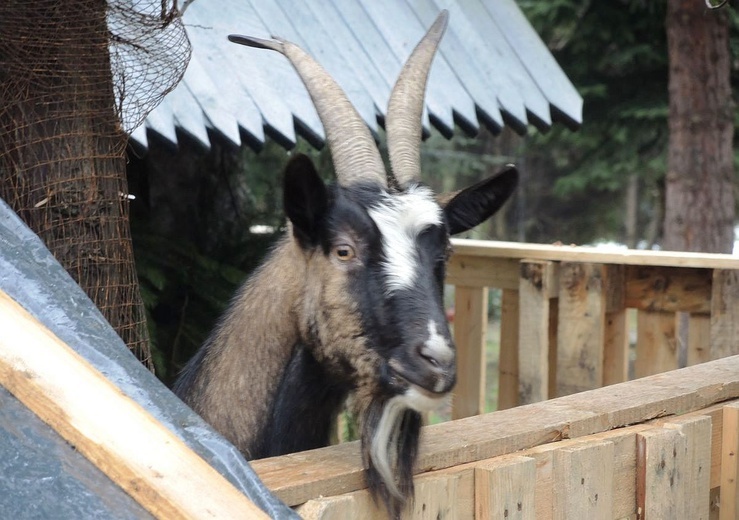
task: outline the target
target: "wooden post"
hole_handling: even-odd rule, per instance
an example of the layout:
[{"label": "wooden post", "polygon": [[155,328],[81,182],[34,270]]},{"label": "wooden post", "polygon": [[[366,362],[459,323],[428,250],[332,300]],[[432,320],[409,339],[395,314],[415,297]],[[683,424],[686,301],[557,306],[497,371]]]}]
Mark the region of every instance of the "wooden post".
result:
[{"label": "wooden post", "polygon": [[359,517],[359,508],[355,497],[348,495],[341,495],[332,497],[321,497],[307,502],[295,509],[303,520],[342,520]]},{"label": "wooden post", "polygon": [[[549,327],[548,344],[549,342],[548,365],[549,372],[548,379],[548,389],[547,393],[549,399],[557,396],[557,375],[558,353],[558,336],[559,314],[559,302],[558,298],[550,298],[549,313]],[[553,290],[557,290],[555,287]]]},{"label": "wooden post", "polygon": [[521,265],[521,273],[519,293],[519,306],[527,311],[519,319],[519,404],[527,404],[548,399],[549,315],[550,298],[554,285],[554,264],[549,261],[522,260]]},{"label": "wooden post", "polygon": [[520,318],[519,305],[519,294],[517,290],[503,289],[501,303],[501,318],[499,364],[498,410],[508,409],[518,405],[519,365],[519,322]]},{"label": "wooden post", "polygon": [[533,458],[525,457],[507,457],[502,460],[489,461],[480,465],[475,468],[475,518],[482,520],[504,519],[509,520],[535,520],[535,499],[536,463]]},{"label": "wooden post", "polygon": [[637,352],[635,364],[635,374],[637,378],[664,372],[678,368],[676,326],[676,313],[656,312],[637,310]]},{"label": "wooden post", "polygon": [[717,359],[739,353],[739,310],[739,270],[730,270],[716,269],[713,273],[713,285],[711,301],[711,359]]},{"label": "wooden post", "polygon": [[637,493],[638,519],[671,518],[686,518],[708,520],[709,504],[711,419],[705,416],[700,416],[681,421],[673,426],[645,431],[637,434]]},{"label": "wooden post", "polygon": [[487,288],[479,287],[456,286],[455,293],[455,307],[454,336],[457,349],[457,372],[465,376],[458,378],[452,400],[452,419],[458,419],[481,414],[485,412],[485,381],[486,359],[485,353],[487,324],[488,292]]},{"label": "wooden post", "polygon": [[719,515],[720,520],[734,520],[739,517],[739,404],[731,404],[723,407],[721,451],[721,474],[720,481],[721,493]]},{"label": "wooden post", "polygon": [[685,489],[686,495],[686,518],[698,520],[709,520],[710,506],[710,485],[712,442],[712,419],[708,416],[696,416],[698,417],[679,418],[666,423],[664,427],[674,429],[687,438],[687,447],[685,452],[687,473],[684,477],[687,481]]},{"label": "wooden post", "polygon": [[603,348],[605,324],[606,298],[605,285],[605,267],[600,264],[565,262],[560,265],[559,288],[559,322],[557,340],[557,396],[562,396],[603,386]]},{"label": "wooden post", "polygon": [[456,508],[460,475],[450,474],[423,478],[415,481],[415,494],[413,502],[413,511],[409,516],[414,519],[423,520],[436,520],[440,518],[452,520],[457,520]]},{"label": "wooden post", "polygon": [[553,520],[581,519],[613,520],[613,484],[614,462],[614,445],[610,442],[593,442],[584,445],[557,450],[554,455],[554,489]]},{"label": "wooden post", "polygon": [[139,405],[124,394],[77,353],[53,334],[6,294],[0,291],[0,383],[20,401],[157,518],[176,519],[224,518],[268,518],[265,514],[221,475]]},{"label": "wooden post", "polygon": [[606,297],[606,306],[603,353],[603,386],[628,381],[629,353],[629,344],[627,314],[625,306],[625,270],[623,265],[606,265],[606,283],[604,289]]},{"label": "wooden post", "polygon": [[687,364],[689,366],[705,362],[711,360],[711,346],[710,342],[711,330],[711,317],[707,314],[691,314],[689,318],[688,335]]}]

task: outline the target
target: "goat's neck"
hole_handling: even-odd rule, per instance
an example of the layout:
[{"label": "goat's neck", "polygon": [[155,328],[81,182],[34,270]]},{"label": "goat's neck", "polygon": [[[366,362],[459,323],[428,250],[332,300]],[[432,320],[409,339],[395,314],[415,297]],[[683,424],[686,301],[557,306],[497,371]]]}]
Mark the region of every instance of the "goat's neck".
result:
[{"label": "goat's neck", "polygon": [[279,243],[268,259],[236,295],[231,305],[203,350],[197,373],[188,394],[199,396],[196,402],[190,402],[191,406],[212,425],[227,436],[248,457],[258,456],[258,440],[272,407],[276,392],[299,338],[298,308],[301,304],[306,272],[304,253],[287,237]]},{"label": "goat's neck", "polygon": [[335,419],[349,391],[349,386],[334,379],[305,346],[299,343],[296,347],[275,394],[273,405],[256,451],[260,457],[273,456],[326,446],[329,442],[332,429],[335,424]]}]

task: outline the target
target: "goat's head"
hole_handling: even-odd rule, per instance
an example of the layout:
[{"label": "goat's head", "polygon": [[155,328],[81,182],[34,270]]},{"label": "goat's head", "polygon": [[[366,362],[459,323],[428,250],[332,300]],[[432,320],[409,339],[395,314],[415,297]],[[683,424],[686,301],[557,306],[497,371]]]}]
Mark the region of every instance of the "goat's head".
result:
[{"label": "goat's head", "polygon": [[311,353],[336,380],[355,389],[357,410],[362,423],[362,442],[369,487],[375,496],[380,496],[395,515],[412,492],[412,474],[421,422],[420,413],[436,408],[452,390],[456,377],[455,350],[442,305],[445,264],[450,252],[449,236],[472,228],[492,215],[507,199],[517,184],[517,172],[512,166],[495,176],[450,196],[437,198],[420,180],[421,119],[426,81],[430,65],[447,23],[447,13],[443,12],[409,57],[392,92],[386,118],[387,142],[392,173],[387,173],[369,129],[344,94],[322,67],[294,44],[284,41],[270,41],[242,36],[228,36],[233,42],[279,51],[290,60],[308,89],[325,129],[339,184],[326,187],[309,159],[301,154],[291,160],[285,172],[284,203],[294,239],[307,261],[307,272],[300,331],[312,349]]}]

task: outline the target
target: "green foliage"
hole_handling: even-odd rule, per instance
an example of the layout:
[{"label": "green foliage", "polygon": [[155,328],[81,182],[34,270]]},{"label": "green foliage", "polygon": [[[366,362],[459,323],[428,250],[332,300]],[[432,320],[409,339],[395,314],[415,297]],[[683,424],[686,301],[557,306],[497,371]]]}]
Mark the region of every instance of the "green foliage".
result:
[{"label": "green foliage", "polygon": [[570,222],[570,236],[551,236],[552,229],[544,229],[540,238],[534,230],[532,239],[560,239],[570,242],[587,242],[599,238],[621,239],[624,189],[630,176],[639,176],[642,195],[640,218],[643,228],[650,219],[660,218],[654,211],[666,165],[668,99],[667,94],[667,51],[664,25],[666,6],[665,2],[644,2],[640,0],[624,0],[613,2],[576,2],[572,0],[549,2],[522,0],[519,4],[584,99],[583,126],[575,133],[556,124],[548,134],[533,133],[527,140],[525,153],[533,165],[544,165],[552,182],[552,199],[547,206],[563,208],[552,215],[554,225],[561,231],[569,226],[559,220],[570,217],[569,206],[576,205],[583,225],[577,230],[577,222]]},{"label": "green foliage", "polygon": [[[129,179],[134,189],[144,192],[165,192],[167,197],[155,199],[159,203],[136,207],[132,214],[132,235],[142,296],[146,309],[156,373],[166,383],[171,384],[187,361],[204,342],[238,287],[252,270],[257,267],[283,228],[281,173],[288,158],[284,149],[271,142],[259,154],[247,149],[238,150],[223,148],[217,144],[208,153],[185,148],[175,156],[180,159],[172,172],[171,156],[152,151],[145,161],[131,160]],[[320,168],[330,168],[323,155],[301,145],[300,150],[313,156]],[[264,227],[258,234],[249,230],[258,225]],[[175,172],[178,182],[170,182]],[[144,196],[136,199],[140,206]],[[137,169],[145,170],[143,176]]]}]

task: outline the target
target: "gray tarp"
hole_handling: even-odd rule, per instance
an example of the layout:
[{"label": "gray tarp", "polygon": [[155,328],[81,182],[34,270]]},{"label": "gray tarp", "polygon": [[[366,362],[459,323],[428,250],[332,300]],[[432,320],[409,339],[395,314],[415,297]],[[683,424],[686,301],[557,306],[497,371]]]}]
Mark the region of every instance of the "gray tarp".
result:
[{"label": "gray tarp", "polygon": [[[240,453],[187,407],[133,356],[86,295],[57,262],[36,235],[25,226],[4,202],[0,199],[0,289],[15,300],[101,372],[127,395],[147,410],[273,518],[298,518],[296,514],[272,495],[263,485]],[[80,519],[87,518],[151,518],[147,512],[4,389],[0,385],[0,518]]]}]

